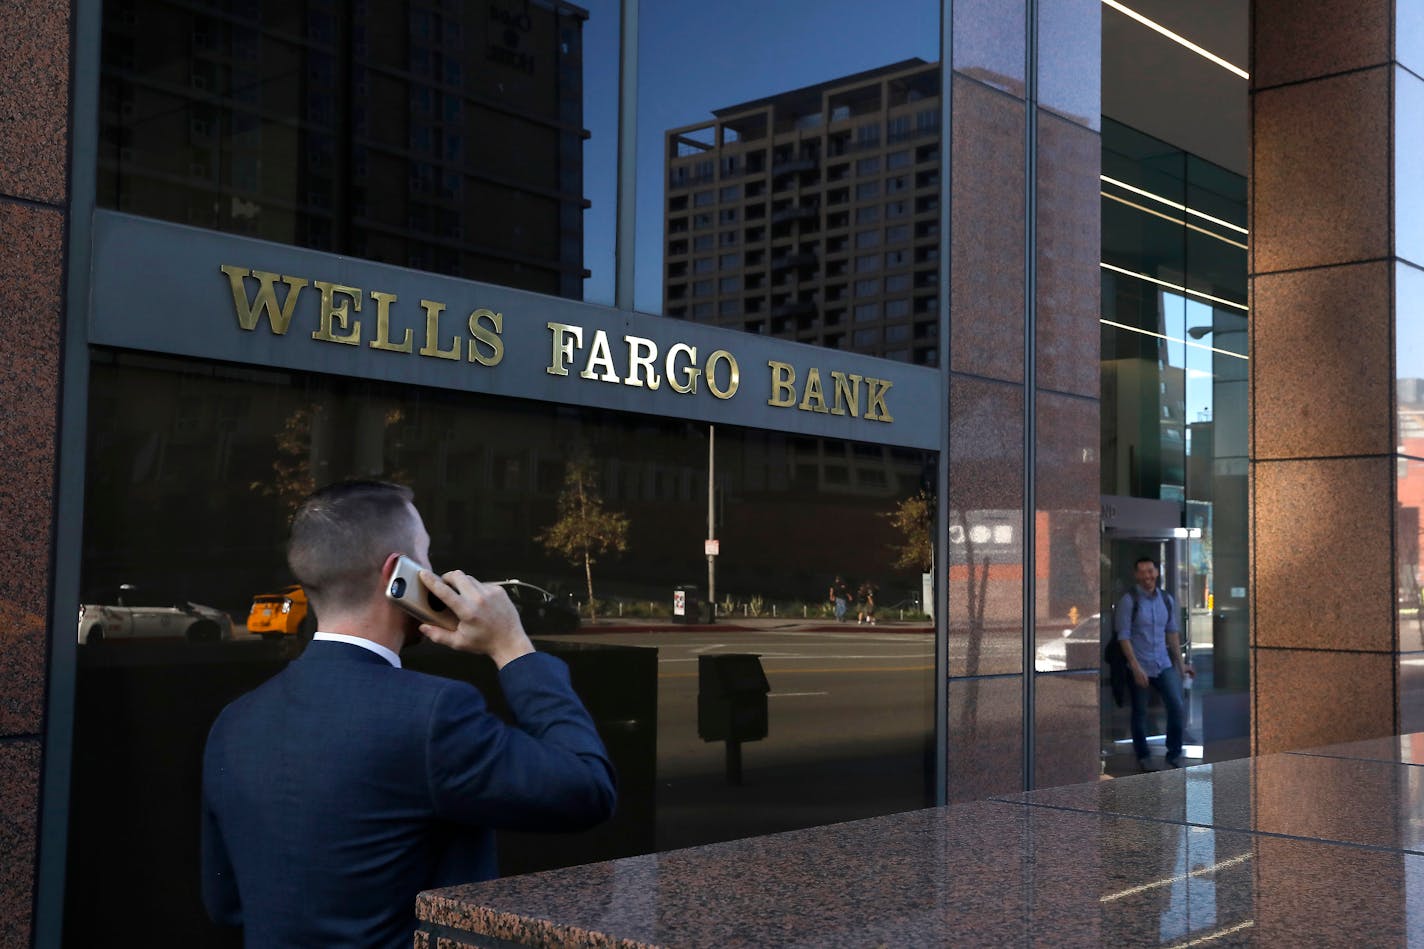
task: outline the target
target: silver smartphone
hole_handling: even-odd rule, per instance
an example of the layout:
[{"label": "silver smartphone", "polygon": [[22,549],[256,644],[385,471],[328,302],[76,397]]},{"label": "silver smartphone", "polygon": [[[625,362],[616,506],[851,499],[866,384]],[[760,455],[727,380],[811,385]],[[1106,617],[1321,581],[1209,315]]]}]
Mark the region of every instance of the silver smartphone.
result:
[{"label": "silver smartphone", "polygon": [[405,555],[400,555],[385,591],[386,598],[422,622],[452,630],[458,626],[458,620],[443,601],[430,592],[419,578],[420,565]]}]

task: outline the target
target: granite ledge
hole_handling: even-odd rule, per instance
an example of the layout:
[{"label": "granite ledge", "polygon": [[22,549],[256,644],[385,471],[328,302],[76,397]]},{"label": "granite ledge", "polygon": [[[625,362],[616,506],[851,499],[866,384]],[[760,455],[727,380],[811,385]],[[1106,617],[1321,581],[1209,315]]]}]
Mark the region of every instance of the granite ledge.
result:
[{"label": "granite ledge", "polygon": [[[1104,799],[1100,782],[1003,799],[921,810],[424,892],[417,900],[418,947],[546,947],[863,946],[957,944],[995,946],[1250,944],[1264,946],[1402,944],[1406,934],[1424,931],[1424,907],[1410,882],[1424,876],[1424,851],[1408,833],[1382,834],[1380,826],[1330,820],[1330,814],[1364,787],[1366,809],[1377,810],[1385,823],[1407,817],[1424,794],[1424,768],[1385,759],[1353,761],[1281,755],[1117,779]],[[1161,812],[1174,801],[1191,806],[1183,782],[1208,793],[1214,814],[1200,823]],[[1288,815],[1303,801],[1313,801],[1316,819],[1282,827],[1273,819],[1242,820],[1253,809]]]}]

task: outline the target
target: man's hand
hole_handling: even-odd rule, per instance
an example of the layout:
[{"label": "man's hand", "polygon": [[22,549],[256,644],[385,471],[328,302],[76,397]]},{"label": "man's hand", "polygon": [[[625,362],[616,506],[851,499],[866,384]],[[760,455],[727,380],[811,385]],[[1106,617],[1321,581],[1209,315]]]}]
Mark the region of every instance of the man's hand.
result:
[{"label": "man's hand", "polygon": [[450,571],[441,577],[423,568],[419,575],[421,582],[452,611],[459,621],[458,627],[452,631],[428,624],[420,625],[421,634],[432,641],[460,651],[489,655],[500,669],[514,659],[535,651],[524,630],[516,609],[504,589],[496,584],[481,583],[459,570]]},{"label": "man's hand", "polygon": [[1138,688],[1147,688],[1149,684],[1149,679],[1140,666],[1134,665],[1132,669],[1132,673],[1134,681]]}]

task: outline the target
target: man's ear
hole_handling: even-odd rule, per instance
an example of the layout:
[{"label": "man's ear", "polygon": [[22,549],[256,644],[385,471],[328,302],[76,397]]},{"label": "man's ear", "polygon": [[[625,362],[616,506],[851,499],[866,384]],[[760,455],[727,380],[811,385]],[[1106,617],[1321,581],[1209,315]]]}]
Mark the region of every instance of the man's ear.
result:
[{"label": "man's ear", "polygon": [[399,552],[393,552],[388,554],[383,563],[381,569],[382,585],[386,585],[390,580],[398,560],[403,555]]}]

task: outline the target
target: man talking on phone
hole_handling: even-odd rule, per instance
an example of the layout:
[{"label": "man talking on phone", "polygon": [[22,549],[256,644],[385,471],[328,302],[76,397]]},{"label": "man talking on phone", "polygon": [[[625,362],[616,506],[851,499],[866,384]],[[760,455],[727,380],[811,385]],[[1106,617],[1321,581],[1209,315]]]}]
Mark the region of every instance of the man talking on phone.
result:
[{"label": "man talking on phone", "polygon": [[[607,753],[560,660],[534,650],[505,591],[454,570],[439,577],[429,570],[429,537],[408,488],[376,481],[349,481],[322,488],[309,497],[294,516],[287,559],[317,613],[320,629],[299,659],[221,712],[209,735],[203,762],[202,893],[209,915],[219,924],[243,927],[246,946],[411,946],[415,896],[424,889],[496,877],[493,830],[582,830],[609,818],[615,805],[614,774]],[[488,711],[479,692],[469,684],[401,669],[399,651],[423,635],[439,644],[492,658],[516,725],[508,725]],[[384,595],[401,554],[424,566],[419,578],[459,621],[454,630],[420,624]]]}]

